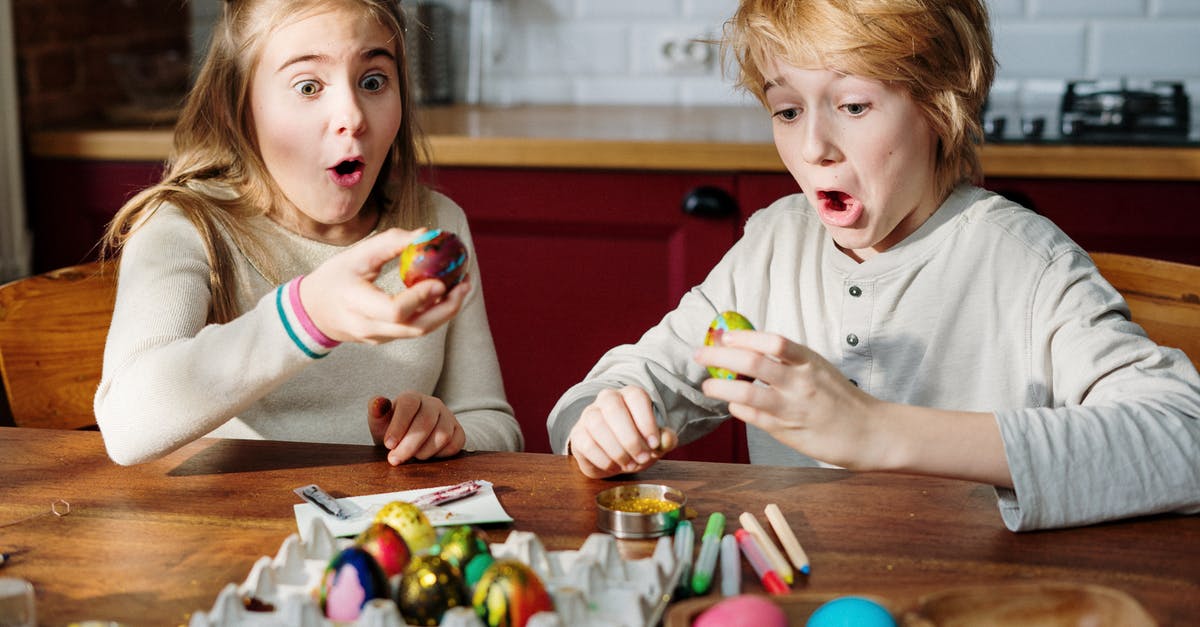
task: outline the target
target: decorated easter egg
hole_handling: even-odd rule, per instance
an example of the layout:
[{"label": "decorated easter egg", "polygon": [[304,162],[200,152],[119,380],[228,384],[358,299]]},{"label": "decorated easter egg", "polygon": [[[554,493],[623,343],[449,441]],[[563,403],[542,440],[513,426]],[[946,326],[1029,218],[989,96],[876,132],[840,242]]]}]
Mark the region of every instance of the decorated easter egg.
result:
[{"label": "decorated easter egg", "polygon": [[400,612],[409,625],[438,625],[446,611],[452,608],[469,606],[470,600],[460,572],[453,564],[437,555],[417,555],[412,558],[401,576],[395,600]]},{"label": "decorated easter egg", "polygon": [[[709,326],[704,342],[707,347],[719,344],[721,337],[726,330],[754,330],[754,326],[742,315],[734,311],[725,311],[716,316]],[[715,378],[728,379],[740,378],[746,381],[750,379],[729,370],[711,366],[707,368],[710,375]]]},{"label": "decorated easter egg", "polygon": [[435,544],[437,537],[436,532],[425,514],[416,505],[402,501],[393,501],[384,505],[376,515],[373,521],[386,523],[399,532],[413,555],[423,553]]},{"label": "decorated easter egg", "polygon": [[474,528],[468,525],[460,525],[449,529],[440,536],[436,545],[431,549],[431,553],[438,554],[452,563],[462,571],[473,558],[481,554],[490,553],[488,544],[484,537]]},{"label": "decorated easter egg", "polygon": [[388,598],[390,590],[386,577],[381,567],[368,552],[357,546],[353,546],[342,550],[334,556],[325,569],[320,586],[320,603],[326,617],[335,621],[356,621],[363,608],[369,601],[379,598]]},{"label": "decorated easter egg", "polygon": [[861,597],[847,596],[837,598],[827,602],[817,608],[810,616],[806,624],[807,627],[896,627],[896,622],[888,610],[877,602]]},{"label": "decorated easter egg", "polygon": [[472,602],[477,615],[489,627],[523,627],[532,616],[539,612],[554,610],[553,602],[537,574],[526,564],[517,559],[499,559],[488,567],[475,587]]},{"label": "decorated easter egg", "polygon": [[789,623],[787,615],[781,607],[765,597],[751,594],[743,594],[726,598],[716,603],[700,614],[692,623],[692,627],[787,627]]},{"label": "decorated easter egg", "polygon": [[384,522],[374,522],[355,538],[355,544],[371,554],[389,578],[400,574],[409,561],[411,556],[408,545],[398,531],[390,525]]},{"label": "decorated easter egg", "polygon": [[423,280],[434,278],[440,279],[448,289],[452,288],[462,280],[466,273],[468,256],[467,248],[458,236],[448,231],[434,229],[425,232],[412,241],[401,253],[399,263],[399,271],[404,284],[410,287]]}]

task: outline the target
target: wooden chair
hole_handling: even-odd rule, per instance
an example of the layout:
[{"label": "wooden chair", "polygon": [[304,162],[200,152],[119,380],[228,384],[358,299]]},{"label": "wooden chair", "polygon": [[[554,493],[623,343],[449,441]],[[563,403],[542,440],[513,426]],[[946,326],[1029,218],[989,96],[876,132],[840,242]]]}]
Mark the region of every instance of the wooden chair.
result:
[{"label": "wooden chair", "polygon": [[1150,338],[1163,345],[1182,349],[1200,370],[1200,266],[1121,254],[1095,252],[1090,254],[1103,276],[1124,296],[1130,307],[1133,321],[1142,326]]},{"label": "wooden chair", "polygon": [[93,262],[21,279],[0,286],[0,372],[16,426],[73,429],[94,427],[93,399],[100,380],[103,352],[115,300],[116,265]]}]

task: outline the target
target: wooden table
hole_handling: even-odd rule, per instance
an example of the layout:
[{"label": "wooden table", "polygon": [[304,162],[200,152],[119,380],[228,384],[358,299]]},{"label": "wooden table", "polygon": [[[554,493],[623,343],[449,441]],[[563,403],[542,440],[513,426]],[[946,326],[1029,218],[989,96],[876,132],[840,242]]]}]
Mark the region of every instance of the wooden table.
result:
[{"label": "wooden table", "polygon": [[[711,511],[723,511],[731,520],[744,510],[761,515],[766,504],[779,503],[811,558],[813,574],[795,589],[817,592],[873,594],[907,607],[929,593],[964,585],[1040,580],[1100,584],[1128,593],[1164,625],[1196,624],[1200,617],[1200,518],[1164,516],[1070,530],[1015,534],[1003,528],[992,487],[932,478],[825,470],[666,461],[644,473],[607,481],[585,479],[565,456],[479,452],[447,460],[390,467],[374,447],[224,440],[200,440],[155,463],[121,468],[107,459],[99,433],[0,427],[0,552],[17,552],[0,576],[25,578],[35,584],[40,623],[53,626],[88,619],[116,620],[129,625],[185,625],[192,611],[209,610],[224,584],[243,581],[258,557],[274,555],[285,538],[295,532],[293,488],[315,482],[337,496],[370,494],[485,479],[495,484],[499,499],[516,522],[487,529],[490,541],[500,542],[514,529],[537,533],[549,550],[576,549],[595,528],[594,494],[617,483],[662,482],[685,491],[701,525]],[[645,557],[653,548],[651,541],[622,541],[626,557]],[[70,514],[59,518],[48,513],[56,498],[70,502]],[[746,570],[744,591],[759,589]]]}]

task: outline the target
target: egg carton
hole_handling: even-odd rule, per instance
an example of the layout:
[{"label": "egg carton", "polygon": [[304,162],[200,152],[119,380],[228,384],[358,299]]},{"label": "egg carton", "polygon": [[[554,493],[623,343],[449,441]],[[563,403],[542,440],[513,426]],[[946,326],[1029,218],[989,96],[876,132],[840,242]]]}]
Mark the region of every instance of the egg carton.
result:
[{"label": "egg carton", "polygon": [[[526,623],[530,627],[652,627],[659,622],[682,573],[670,537],[659,538],[651,557],[627,561],[620,556],[614,535],[594,532],[577,550],[547,551],[535,533],[513,530],[505,541],[488,545],[495,560],[507,558],[523,561],[538,575],[553,600],[555,611],[537,613]],[[403,627],[408,626],[395,603],[387,598],[368,601],[355,623],[335,623],[324,616],[317,598],[321,579],[330,560],[354,540],[334,537],[321,519],[313,519],[306,543],[298,533],[287,536],[274,558],[265,556],[256,561],[246,579],[240,584],[229,583],[222,589],[209,612],[194,612],[188,627],[327,627],[350,625],[357,627]],[[442,617],[440,627],[486,627],[469,606],[449,609]]]}]

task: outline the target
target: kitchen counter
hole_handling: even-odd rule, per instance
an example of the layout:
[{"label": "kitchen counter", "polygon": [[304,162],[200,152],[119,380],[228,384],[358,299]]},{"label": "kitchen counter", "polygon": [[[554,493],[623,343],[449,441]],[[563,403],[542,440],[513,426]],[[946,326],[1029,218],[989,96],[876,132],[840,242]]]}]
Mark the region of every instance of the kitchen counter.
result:
[{"label": "kitchen counter", "polygon": [[[772,143],[768,116],[757,107],[565,106],[478,107],[459,105],[421,109],[419,118],[430,143],[432,164],[449,166],[600,169],[678,171],[784,172],[782,165]],[[987,177],[1200,181],[1200,148],[1039,144],[984,145],[983,160]],[[30,134],[30,154],[36,158],[60,158],[117,161],[162,161],[171,148],[171,129],[107,128],[43,130]]]}]

